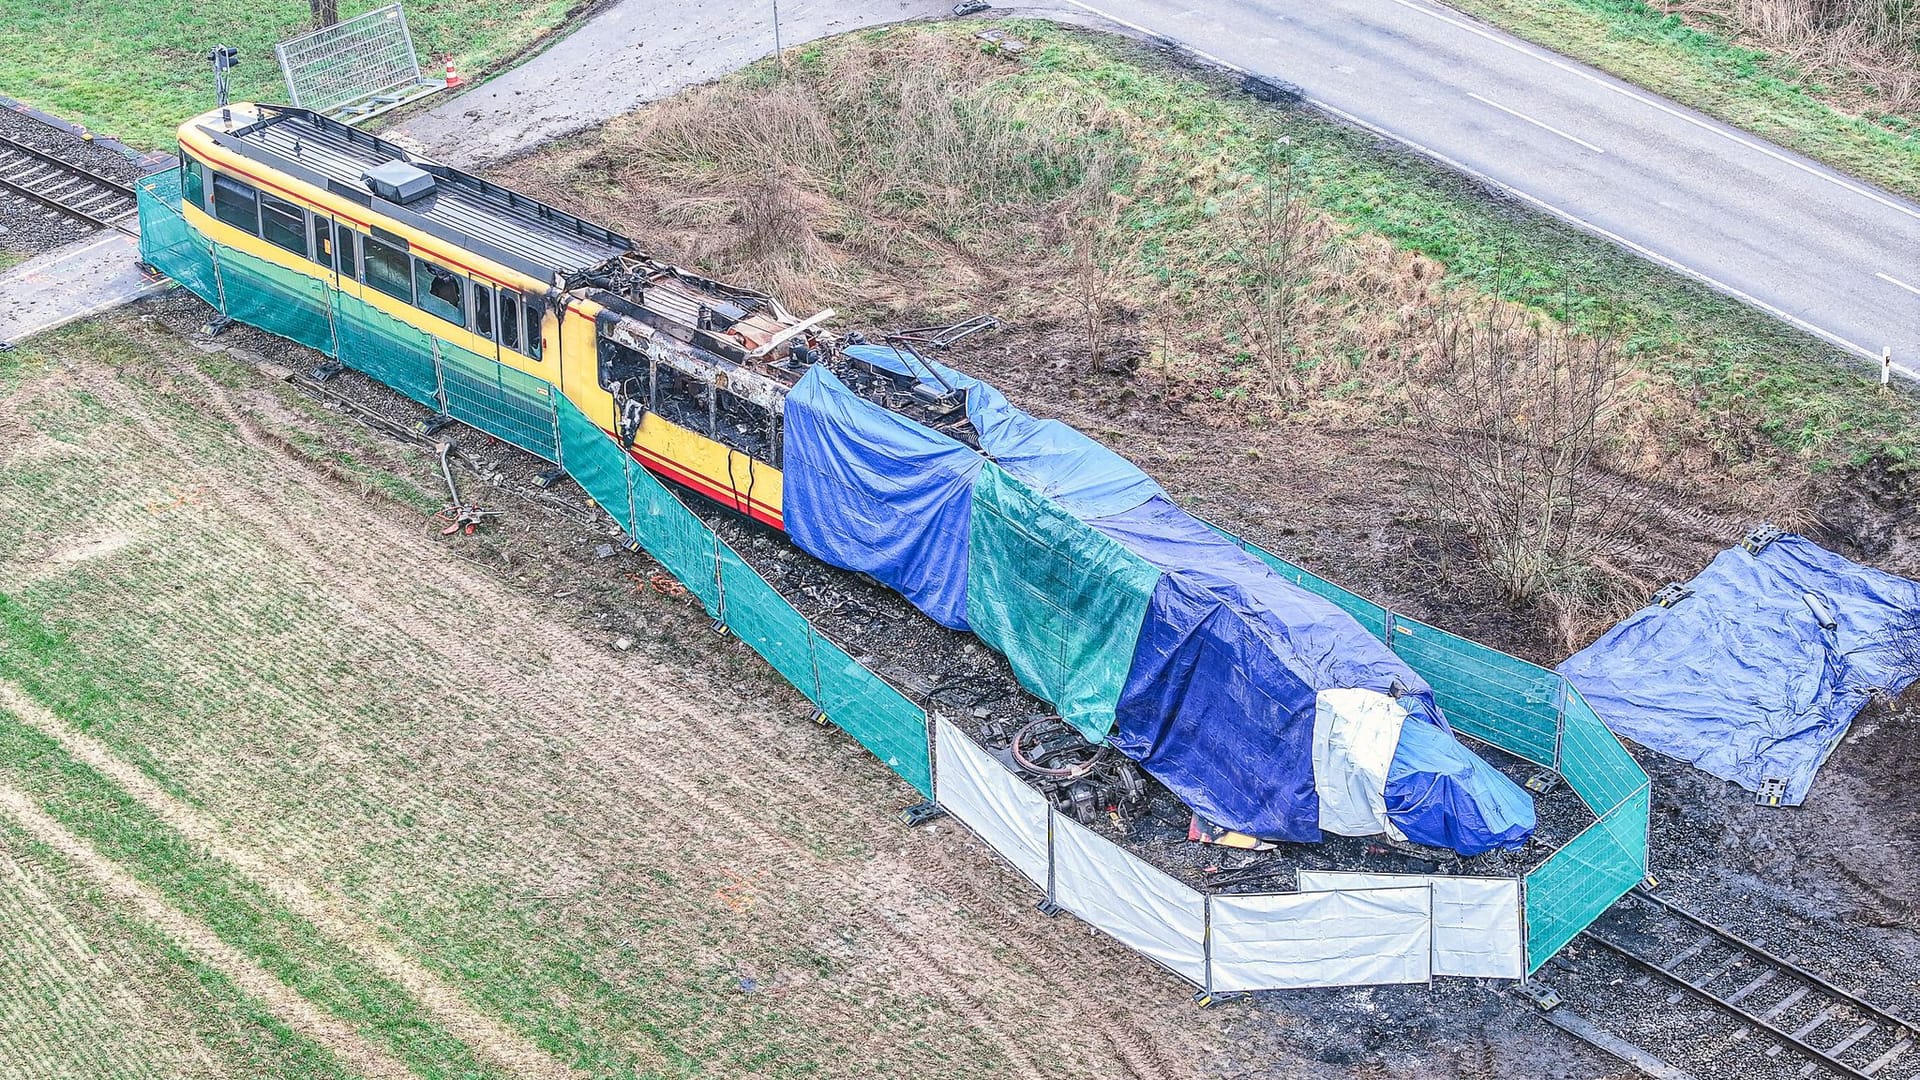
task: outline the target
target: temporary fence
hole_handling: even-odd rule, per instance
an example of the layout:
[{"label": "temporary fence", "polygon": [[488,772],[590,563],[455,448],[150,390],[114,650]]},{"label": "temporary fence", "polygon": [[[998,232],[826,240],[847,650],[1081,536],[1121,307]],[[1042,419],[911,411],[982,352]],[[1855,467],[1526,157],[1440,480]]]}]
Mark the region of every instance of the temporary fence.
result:
[{"label": "temporary fence", "polygon": [[[1213,991],[1429,980],[1434,974],[1514,978],[1531,973],[1646,874],[1649,785],[1645,774],[1579,695],[1555,673],[1390,611],[1246,542],[1235,540],[1286,578],[1337,604],[1394,648],[1434,688],[1436,698],[1457,729],[1561,775],[1598,820],[1523,878],[1304,874],[1294,893],[1206,894],[1188,887],[1056,811],[1008,768],[942,718],[930,726],[926,712],[820,632],[679,499],[570,402],[539,379],[447,344],[317,280],[209,241],[181,219],[177,172],[139,182],[142,258],[226,315],[308,345],[442,413],[562,466],[630,536],[681,582],[715,620],[751,647],[841,729],[970,828],[1061,909],[1070,911],[1189,981]],[[1063,689],[1075,679],[1073,640],[1049,643],[1062,659]],[[1019,543],[1018,515],[1009,511],[993,541]],[[1107,597],[1122,618],[1138,603]]]},{"label": "temporary fence", "polygon": [[275,48],[292,104],[356,122],[444,88],[444,82],[424,78],[401,4],[394,3],[281,42]]},{"label": "temporary fence", "polygon": [[1597,820],[1524,876],[1522,889],[1527,965],[1529,975],[1647,875],[1650,780],[1575,688],[1557,673],[1386,609],[1242,540],[1241,545],[1286,578],[1334,602],[1382,638],[1435,689],[1435,697],[1456,730],[1561,775]]}]

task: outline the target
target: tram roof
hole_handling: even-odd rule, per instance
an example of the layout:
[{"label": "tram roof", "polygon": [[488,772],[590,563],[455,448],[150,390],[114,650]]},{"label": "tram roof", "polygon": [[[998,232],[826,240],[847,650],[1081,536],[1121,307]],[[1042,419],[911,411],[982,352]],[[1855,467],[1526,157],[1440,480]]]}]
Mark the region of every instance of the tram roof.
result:
[{"label": "tram roof", "polygon": [[[254,118],[229,130],[203,121],[198,128],[222,147],[358,203],[387,216],[544,281],[552,281],[555,275],[588,270],[635,248],[629,239],[521,194],[408,151],[399,146],[306,109],[262,104],[234,107],[235,119]],[[370,167],[401,160],[431,174],[435,179],[434,191],[404,206],[374,195],[362,176]]]}]

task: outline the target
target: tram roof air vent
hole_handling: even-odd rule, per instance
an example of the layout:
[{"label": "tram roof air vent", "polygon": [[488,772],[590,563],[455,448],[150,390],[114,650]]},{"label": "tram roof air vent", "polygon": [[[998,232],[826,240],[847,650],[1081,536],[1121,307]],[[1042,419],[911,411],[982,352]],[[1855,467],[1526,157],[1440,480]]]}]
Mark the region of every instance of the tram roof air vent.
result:
[{"label": "tram roof air vent", "polygon": [[364,171],[362,178],[376,195],[396,204],[406,205],[434,192],[435,180],[432,175],[407,162],[395,160],[383,163]]}]

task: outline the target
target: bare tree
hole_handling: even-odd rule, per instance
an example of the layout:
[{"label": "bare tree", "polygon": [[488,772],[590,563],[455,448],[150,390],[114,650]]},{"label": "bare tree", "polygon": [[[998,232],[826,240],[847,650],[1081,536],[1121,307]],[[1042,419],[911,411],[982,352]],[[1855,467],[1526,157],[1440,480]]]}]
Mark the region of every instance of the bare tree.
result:
[{"label": "bare tree", "polygon": [[1081,182],[1062,202],[1057,221],[1067,246],[1068,272],[1061,294],[1080,322],[1091,367],[1100,373],[1118,369],[1112,358],[1112,316],[1122,303],[1122,290],[1130,275],[1130,261],[1137,251],[1123,220],[1125,202],[1114,189],[1132,170],[1132,162],[1120,155],[1106,153],[1089,158]]},{"label": "bare tree", "polygon": [[1324,262],[1332,227],[1307,202],[1304,182],[1289,138],[1283,137],[1262,150],[1258,184],[1253,196],[1241,204],[1238,214],[1240,241],[1237,253],[1246,336],[1270,383],[1291,399],[1303,392],[1292,368],[1301,303],[1311,286],[1314,272]]},{"label": "bare tree", "polygon": [[1453,303],[1442,307],[1435,320],[1429,391],[1415,395],[1415,411],[1440,434],[1430,487],[1437,510],[1471,532],[1481,558],[1506,597],[1517,602],[1549,594],[1564,597],[1579,584],[1587,570],[1625,537],[1624,479],[1605,468],[1605,458],[1618,441],[1625,368],[1616,339],[1610,332],[1576,335],[1518,306],[1490,302],[1470,311]]}]

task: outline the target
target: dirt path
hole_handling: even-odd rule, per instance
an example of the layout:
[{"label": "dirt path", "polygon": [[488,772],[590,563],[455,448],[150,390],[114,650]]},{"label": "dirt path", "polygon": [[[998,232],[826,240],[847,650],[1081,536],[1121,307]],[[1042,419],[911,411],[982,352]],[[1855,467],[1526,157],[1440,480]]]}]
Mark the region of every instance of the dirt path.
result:
[{"label": "dirt path", "polygon": [[35,838],[86,870],[109,893],[202,962],[220,971],[292,1028],[325,1047],[362,1075],[383,1080],[409,1080],[413,1075],[404,1065],[366,1041],[349,1025],[325,1012],[223,941],[208,928],[170,905],[154,890],[121,871],[118,866],[73,835],[23,793],[0,784],[0,810]]},{"label": "dirt path", "polygon": [[[142,448],[86,447],[104,470],[68,515],[41,525],[11,560],[0,545],[0,579],[31,575],[43,591],[78,573],[91,582],[62,605],[65,619],[140,621],[143,646],[163,658],[184,706],[217,692],[221,703],[78,734],[42,713],[32,719],[190,836],[413,992],[451,1033],[498,1061],[532,1061],[524,1017],[464,1004],[508,1000],[553,953],[532,953],[497,972],[462,957],[508,930],[480,910],[446,926],[420,921],[466,888],[537,898],[528,945],[558,950],[587,972],[661,972],[605,1002],[551,989],[577,1028],[621,1048],[648,1071],[673,1072],[674,1057],[651,1057],[618,1009],[715,1010],[688,1028],[661,1021],[683,1051],[718,1068],[754,1040],[755,1015],[779,1016],[782,1041],[798,1042],[823,1076],[928,1075],[1187,1077],[1214,1073],[1220,1015],[1194,1012],[1182,983],[1069,918],[1040,917],[1024,884],[951,822],[907,832],[891,813],[916,797],[846,737],[808,725],[804,703],[736,642],[710,637],[697,613],[652,592],[611,598],[617,609],[650,625],[631,654],[584,635],[583,599],[604,589],[606,573],[570,575],[554,546],[593,543],[573,518],[515,512],[498,549],[431,538],[419,511],[377,495],[338,464],[341,455],[370,456],[366,441],[263,383],[211,369],[165,334],[140,334],[141,376],[71,357],[56,377],[98,401]],[[265,598],[287,593],[289,623],[259,637],[235,588]],[[158,556],[182,590],[155,590],[133,572]],[[141,486],[183,493],[189,504],[152,511]],[[230,641],[248,651],[237,683]],[[732,997],[712,1003],[716,970]],[[46,465],[75,448],[53,444]]]}]

